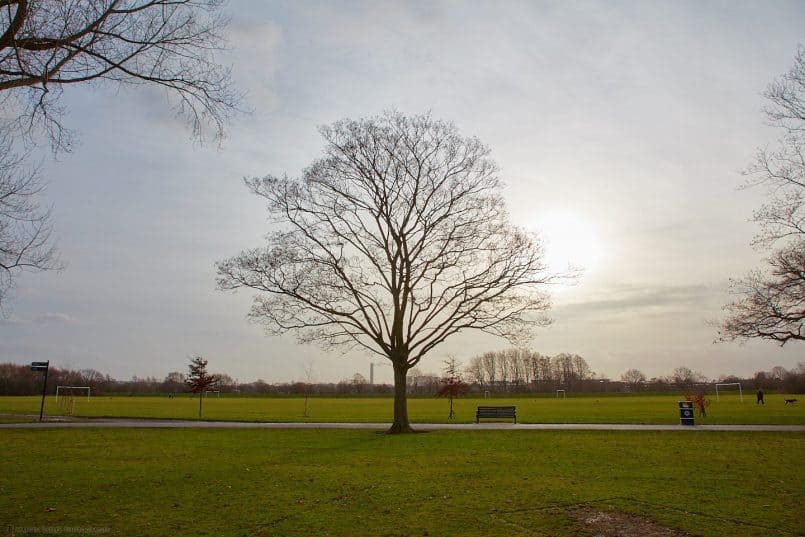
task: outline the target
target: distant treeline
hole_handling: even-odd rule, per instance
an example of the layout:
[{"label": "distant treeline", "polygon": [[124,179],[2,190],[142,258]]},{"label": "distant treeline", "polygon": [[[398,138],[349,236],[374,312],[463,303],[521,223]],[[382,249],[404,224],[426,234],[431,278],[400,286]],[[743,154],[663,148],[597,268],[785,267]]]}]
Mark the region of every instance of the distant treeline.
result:
[{"label": "distant treeline", "polygon": [[594,373],[584,358],[576,354],[565,353],[549,356],[527,349],[512,348],[506,350],[483,353],[472,358],[465,370],[465,381],[471,385],[471,389],[493,392],[529,393],[550,392],[563,389],[569,392],[585,393],[606,392],[637,392],[694,391],[713,389],[716,383],[741,382],[743,390],[761,388],[791,393],[802,393],[805,389],[805,362],[801,362],[791,371],[777,365],[769,371],[759,371],[749,378],[743,378],[733,375],[723,375],[713,380],[685,366],[676,367],[670,375],[650,378],[637,369],[628,369],[617,380],[604,378]]},{"label": "distant treeline", "polygon": [[[685,366],[676,367],[670,375],[647,379],[637,368],[624,372],[618,380],[602,378],[593,372],[582,356],[566,353],[550,356],[523,349],[509,349],[484,353],[472,358],[464,369],[462,376],[470,394],[504,394],[553,393],[557,390],[564,390],[568,393],[631,393],[702,390],[712,392],[716,382],[740,382],[745,391],[760,388],[788,393],[805,393],[805,362],[790,370],[777,366],[768,371],[757,371],[750,379],[731,375],[723,375],[716,379],[709,379]],[[152,377],[134,377],[129,380],[119,380],[93,369],[60,369],[52,366],[48,375],[47,394],[54,394],[57,386],[89,386],[93,394],[172,394],[188,392],[185,373],[171,372],[163,379]],[[335,383],[310,383],[304,382],[270,383],[260,380],[248,383],[238,383],[227,374],[218,373],[218,382],[214,389],[224,393],[279,395],[384,395],[393,393],[393,386],[386,384],[371,384],[359,373]],[[32,395],[42,393],[42,373],[31,372],[29,364],[0,363],[0,395]],[[418,396],[434,395],[444,383],[444,374],[425,373],[416,368],[409,370],[407,381],[408,394]]]},{"label": "distant treeline", "polygon": [[[92,394],[172,394],[189,392],[185,373],[171,372],[163,379],[152,377],[134,377],[129,380],[119,380],[93,369],[62,369],[51,366],[49,370],[46,390],[47,394],[54,394],[57,386],[90,387]],[[391,394],[393,390],[392,386],[384,384],[370,386],[360,374],[356,374],[352,379],[346,379],[336,383],[320,383],[312,384],[297,382],[271,384],[261,380],[248,383],[237,383],[230,375],[218,373],[218,384],[213,389],[225,393],[287,395],[322,394],[344,395],[355,394]],[[29,364],[22,365],[3,362],[0,366],[0,395],[31,395],[40,394],[42,390],[42,374],[31,370]]]}]

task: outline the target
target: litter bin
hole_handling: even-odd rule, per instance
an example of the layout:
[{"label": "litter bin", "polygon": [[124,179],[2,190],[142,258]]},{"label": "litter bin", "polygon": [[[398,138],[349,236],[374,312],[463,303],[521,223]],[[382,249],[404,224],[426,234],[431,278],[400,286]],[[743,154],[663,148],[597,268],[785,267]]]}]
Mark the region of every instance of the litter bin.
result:
[{"label": "litter bin", "polygon": [[680,415],[680,425],[694,425],[694,407],[692,401],[679,401],[678,403]]}]

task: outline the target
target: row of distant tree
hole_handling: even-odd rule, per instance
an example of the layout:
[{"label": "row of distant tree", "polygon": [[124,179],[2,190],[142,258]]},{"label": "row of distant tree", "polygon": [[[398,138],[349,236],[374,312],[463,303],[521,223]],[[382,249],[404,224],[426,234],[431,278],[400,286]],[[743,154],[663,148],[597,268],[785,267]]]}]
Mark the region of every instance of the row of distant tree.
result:
[{"label": "row of distant tree", "polygon": [[[617,379],[609,379],[596,375],[583,357],[576,354],[562,353],[550,356],[523,349],[509,349],[504,351],[487,352],[474,357],[459,371],[458,376],[467,385],[469,393],[546,393],[561,389],[571,392],[620,392],[685,390],[695,386],[710,385],[720,382],[741,382],[745,389],[759,387],[790,393],[805,393],[805,362],[800,362],[793,370],[777,366],[767,371],[759,371],[747,378],[731,375],[709,378],[685,366],[676,367],[670,375],[649,378],[638,369],[628,369]],[[119,380],[93,369],[62,369],[51,367],[48,377],[47,393],[55,393],[56,386],[89,386],[94,394],[176,394],[190,391],[187,374],[180,372],[171,372],[163,379],[152,377],[134,377],[129,380]],[[391,394],[394,388],[387,384],[371,384],[359,373],[335,383],[298,381],[285,383],[268,383],[262,380],[241,384],[225,373],[215,373],[216,384],[208,388],[226,393],[290,395],[340,395]],[[41,393],[41,375],[31,371],[29,365],[2,363],[0,367],[0,395],[29,395]],[[416,368],[409,370],[406,389],[410,395],[435,395],[446,381],[447,373],[425,373]]]},{"label": "row of distant tree", "polygon": [[560,385],[570,389],[578,388],[583,382],[595,378],[594,373],[584,358],[577,354],[561,353],[551,357],[526,349],[513,348],[505,350],[486,352],[471,359],[466,369],[466,382],[487,388],[519,391],[526,387],[539,388]]}]

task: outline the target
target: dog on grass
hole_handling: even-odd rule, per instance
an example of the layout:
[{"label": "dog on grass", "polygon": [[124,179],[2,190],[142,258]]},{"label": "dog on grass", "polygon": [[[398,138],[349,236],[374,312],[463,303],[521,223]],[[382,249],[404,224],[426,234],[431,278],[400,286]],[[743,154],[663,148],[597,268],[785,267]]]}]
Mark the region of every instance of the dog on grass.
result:
[{"label": "dog on grass", "polygon": [[784,405],[793,404],[797,402],[797,399],[795,398],[785,398],[784,401]]}]

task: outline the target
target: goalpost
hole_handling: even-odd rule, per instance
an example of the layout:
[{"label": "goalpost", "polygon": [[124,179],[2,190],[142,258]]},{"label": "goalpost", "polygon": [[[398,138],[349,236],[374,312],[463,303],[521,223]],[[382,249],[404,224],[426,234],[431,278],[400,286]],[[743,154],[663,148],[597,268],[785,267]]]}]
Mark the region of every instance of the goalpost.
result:
[{"label": "goalpost", "polygon": [[719,387],[722,386],[737,386],[738,388],[740,400],[742,402],[743,400],[741,383],[718,383],[715,385],[716,395],[717,401],[719,401]]},{"label": "goalpost", "polygon": [[220,390],[205,390],[203,393],[203,394],[206,398],[209,394],[217,394],[217,397],[220,398]]},{"label": "goalpost", "polygon": [[86,390],[87,401],[89,401],[91,390],[91,388],[87,386],[57,386],[56,391],[56,397],[59,408],[67,413],[67,415],[72,416],[75,414],[75,403],[74,390]]},{"label": "goalpost", "polygon": [[56,397],[58,402],[60,397],[65,397],[65,390],[70,392],[66,395],[72,396],[72,390],[86,390],[87,401],[89,401],[91,392],[91,387],[87,386],[57,386],[56,391]]},{"label": "goalpost", "polygon": [[556,392],[556,397],[558,400],[560,392],[562,394],[562,398],[565,399],[566,399],[566,391],[563,389],[557,389]]}]

